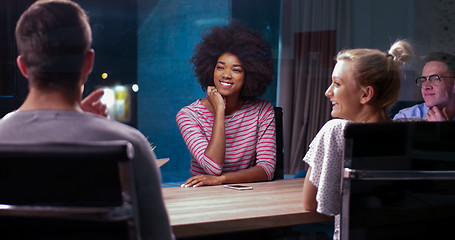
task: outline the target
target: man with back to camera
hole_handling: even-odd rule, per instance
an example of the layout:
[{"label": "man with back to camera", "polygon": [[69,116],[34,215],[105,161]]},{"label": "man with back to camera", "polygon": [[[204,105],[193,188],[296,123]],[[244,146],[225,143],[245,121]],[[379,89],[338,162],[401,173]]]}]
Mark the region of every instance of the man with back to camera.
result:
[{"label": "man with back to camera", "polygon": [[116,121],[110,120],[105,117],[82,111],[81,100],[84,85],[92,69],[94,60],[94,50],[90,48],[92,39],[87,15],[79,5],[68,0],[39,0],[31,5],[21,16],[17,24],[15,33],[17,45],[20,54],[17,58],[17,64],[22,74],[28,79],[29,87],[29,92],[24,102],[19,109],[0,121],[0,143],[17,142],[72,142],[122,140],[128,140],[134,147],[134,157],[132,163],[135,174],[135,178],[140,227],[140,232],[142,239],[174,239],[162,196],[160,172],[156,164],[156,158],[146,138],[136,129]]},{"label": "man with back to camera", "polygon": [[416,83],[421,89],[422,96],[425,102],[411,107],[400,110],[394,117],[393,119],[409,118],[416,117],[424,119],[428,121],[455,121],[455,56],[444,52],[433,52],[428,55],[425,60],[425,64],[422,71],[422,76],[416,79]]}]

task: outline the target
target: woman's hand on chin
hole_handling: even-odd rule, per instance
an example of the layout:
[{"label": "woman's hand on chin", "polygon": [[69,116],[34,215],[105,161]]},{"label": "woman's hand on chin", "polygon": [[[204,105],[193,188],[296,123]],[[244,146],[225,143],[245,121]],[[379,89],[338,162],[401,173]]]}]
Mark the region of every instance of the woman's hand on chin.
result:
[{"label": "woman's hand on chin", "polygon": [[206,97],[208,101],[212,107],[215,113],[219,110],[222,110],[223,113],[225,109],[225,102],[224,98],[218,91],[214,86],[208,86],[207,89]]}]

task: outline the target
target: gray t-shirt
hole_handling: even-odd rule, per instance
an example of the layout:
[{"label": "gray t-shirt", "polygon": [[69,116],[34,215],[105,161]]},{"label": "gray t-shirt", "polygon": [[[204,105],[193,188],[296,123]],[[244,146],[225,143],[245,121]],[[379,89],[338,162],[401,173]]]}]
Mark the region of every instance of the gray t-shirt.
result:
[{"label": "gray t-shirt", "polygon": [[0,120],[0,143],[15,142],[74,142],[120,140],[125,140],[130,142],[134,147],[134,153],[133,166],[135,173],[136,192],[138,201],[139,217],[142,239],[174,239],[169,220],[162,196],[161,183],[161,175],[156,163],[156,158],[146,138],[136,129],[125,124],[96,115],[89,113],[83,113],[72,111],[46,110],[38,110],[36,111],[17,111],[9,114]]}]

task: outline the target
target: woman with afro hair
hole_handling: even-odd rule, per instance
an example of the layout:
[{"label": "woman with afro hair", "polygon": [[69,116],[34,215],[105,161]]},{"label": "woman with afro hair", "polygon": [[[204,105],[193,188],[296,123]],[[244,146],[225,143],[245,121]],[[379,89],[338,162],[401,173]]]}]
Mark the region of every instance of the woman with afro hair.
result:
[{"label": "woman with afro hair", "polygon": [[263,39],[262,35],[237,23],[232,23],[228,25],[212,27],[203,37],[201,42],[195,46],[194,55],[191,60],[195,74],[206,96],[181,109],[176,116],[176,120],[183,138],[191,154],[191,163],[190,172],[192,176],[182,184],[182,187],[196,187],[206,185],[217,185],[229,183],[241,183],[272,180],[276,163],[276,145],[274,111],[273,105],[267,101],[258,99],[272,80],[273,72],[272,57],[269,44]]}]

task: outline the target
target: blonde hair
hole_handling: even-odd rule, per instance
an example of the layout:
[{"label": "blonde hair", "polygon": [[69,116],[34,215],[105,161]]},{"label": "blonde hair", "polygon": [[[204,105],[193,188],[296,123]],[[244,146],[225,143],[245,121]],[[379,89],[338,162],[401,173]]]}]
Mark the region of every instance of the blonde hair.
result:
[{"label": "blonde hair", "polygon": [[344,50],[339,52],[336,58],[337,61],[344,60],[350,61],[355,75],[355,78],[361,86],[372,86],[374,90],[374,94],[371,100],[371,104],[377,108],[382,113],[385,118],[388,118],[388,111],[395,103],[399,95],[401,71],[400,70],[402,65],[406,62],[410,61],[413,55],[413,50],[410,44],[404,40],[400,40],[395,42],[387,52],[383,52],[377,49],[368,49],[364,48]]}]

